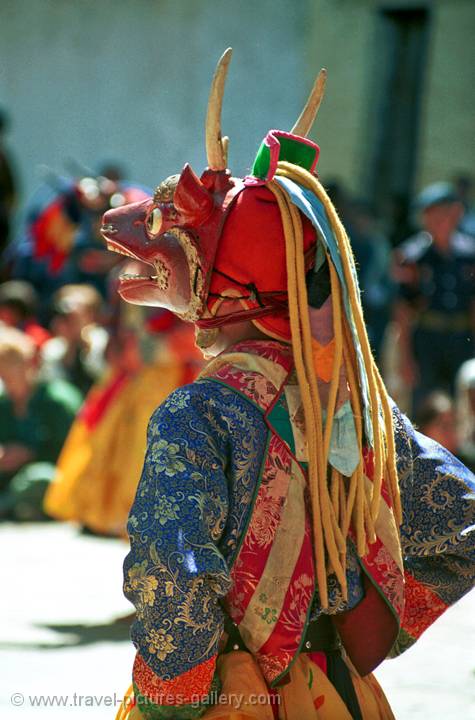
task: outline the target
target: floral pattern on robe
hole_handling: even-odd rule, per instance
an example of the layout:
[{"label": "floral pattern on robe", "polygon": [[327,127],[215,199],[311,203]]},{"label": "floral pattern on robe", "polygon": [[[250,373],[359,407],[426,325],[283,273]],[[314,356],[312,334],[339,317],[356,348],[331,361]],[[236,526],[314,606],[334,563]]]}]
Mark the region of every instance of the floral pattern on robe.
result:
[{"label": "floral pattern on robe", "polygon": [[[124,591],[138,612],[132,627],[132,638],[138,652],[134,677],[136,691],[152,697],[153,687],[183,689],[180,703],[140,706],[145,718],[198,718],[210,705],[206,702],[192,706],[187,688],[200,686],[203,699],[217,684],[215,664],[225,616],[220,603],[230,588],[230,570],[248,525],[270,432],[259,409],[240,394],[207,378],[174,391],[151,419],[148,431],[148,447],[143,472],[129,519],[130,551],[124,565]],[[464,531],[474,524],[473,475],[446,450],[414,430],[409,421],[394,407],[397,460],[404,517],[401,529],[401,541],[408,584],[407,612],[393,654],[403,652],[437,616],[472,587],[475,571],[475,533]],[[361,572],[351,543],[348,562],[349,606],[353,608],[363,595]],[[339,586],[329,580],[330,606],[340,606]],[[428,613],[425,621],[416,610],[421,597]]]}]

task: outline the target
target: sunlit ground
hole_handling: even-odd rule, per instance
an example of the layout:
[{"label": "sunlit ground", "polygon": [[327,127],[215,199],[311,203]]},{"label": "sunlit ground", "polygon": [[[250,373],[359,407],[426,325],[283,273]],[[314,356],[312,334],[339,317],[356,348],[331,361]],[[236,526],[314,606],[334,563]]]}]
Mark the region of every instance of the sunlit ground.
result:
[{"label": "sunlit ground", "polygon": [[[129,684],[134,651],[128,639],[128,624],[122,620],[132,609],[121,593],[122,573],[121,566],[126,550],[125,542],[80,535],[72,526],[52,523],[43,525],[21,525],[5,524],[0,527],[0,544],[3,550],[2,597],[0,662],[2,669],[0,697],[0,717],[13,720],[33,720],[82,717],[88,720],[113,720],[116,710],[115,703]],[[386,692],[398,720],[470,720],[475,717],[475,592],[448,611],[442,619],[425,634],[420,642],[399,659],[386,662],[377,675]],[[38,696],[61,697],[62,706],[34,707],[31,702],[44,702]]]}]

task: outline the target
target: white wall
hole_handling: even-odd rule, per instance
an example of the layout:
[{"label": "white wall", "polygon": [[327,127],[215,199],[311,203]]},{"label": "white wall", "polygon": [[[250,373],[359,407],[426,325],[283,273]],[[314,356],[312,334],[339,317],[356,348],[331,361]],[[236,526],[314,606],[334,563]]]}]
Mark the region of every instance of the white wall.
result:
[{"label": "white wall", "polygon": [[374,83],[378,60],[375,43],[377,12],[383,8],[428,7],[432,8],[427,63],[423,86],[420,138],[416,168],[415,187],[419,189],[428,183],[449,178],[459,172],[474,174],[475,160],[474,126],[475,114],[475,87],[472,79],[475,62],[475,0],[312,0],[311,32],[308,42],[308,67],[326,65],[329,71],[326,96],[312,134],[322,146],[319,166],[323,177],[340,177],[353,192],[361,194],[367,179],[367,164],[372,155],[373,129],[378,119]]},{"label": "white wall", "polygon": [[129,177],[153,186],[170,173],[177,172],[189,160],[200,172],[205,164],[203,132],[208,90],[214,66],[221,52],[229,45],[234,47],[223,116],[223,131],[231,137],[230,156],[232,172],[243,173],[252,162],[258,143],[270,127],[291,128],[311,83],[304,52],[309,0],[71,0],[0,0],[0,105],[8,109],[13,123],[7,141],[17,161],[24,191],[29,194],[41,181],[37,166],[44,164],[61,171],[68,157],[95,169],[101,160],[118,159],[126,165]]},{"label": "white wall", "polygon": [[440,0],[435,4],[432,40],[429,50],[429,60],[426,84],[426,96],[423,110],[419,166],[419,187],[439,179],[449,179],[454,175],[461,172],[474,175],[475,169],[475,89],[473,79],[473,72],[475,65],[475,0]]}]

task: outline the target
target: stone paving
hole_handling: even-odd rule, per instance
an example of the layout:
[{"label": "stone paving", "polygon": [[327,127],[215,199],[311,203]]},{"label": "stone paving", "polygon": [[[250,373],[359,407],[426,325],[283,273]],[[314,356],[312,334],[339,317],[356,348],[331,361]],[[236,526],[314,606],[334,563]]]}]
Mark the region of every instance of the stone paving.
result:
[{"label": "stone paving", "polygon": [[[88,720],[113,720],[120,696],[129,684],[134,651],[128,639],[128,624],[123,619],[132,609],[121,594],[122,572],[121,567],[126,548],[125,542],[82,535],[72,526],[52,523],[41,525],[0,524],[0,542],[3,559],[0,646],[1,681],[0,688],[0,717],[4,720],[54,720],[83,717]],[[475,720],[475,592],[448,611],[436,625],[429,629],[421,641],[401,658],[386,662],[377,672],[398,720]],[[54,698],[63,705],[37,706],[40,696]]]}]

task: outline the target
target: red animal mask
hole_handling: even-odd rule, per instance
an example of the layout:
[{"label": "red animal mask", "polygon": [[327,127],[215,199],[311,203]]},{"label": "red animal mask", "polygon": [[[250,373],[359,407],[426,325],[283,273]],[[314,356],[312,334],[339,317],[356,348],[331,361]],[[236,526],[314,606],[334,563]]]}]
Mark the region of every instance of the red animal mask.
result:
[{"label": "red animal mask", "polygon": [[[221,136],[220,120],[224,85],[231,54],[229,48],[219,61],[212,83],[206,123],[206,143],[208,167],[199,178],[187,164],[180,175],[171,176],[158,186],[152,198],[106,212],[103,219],[102,233],[110,250],[138,259],[151,266],[150,276],[124,276],[121,281],[118,293],[131,303],[164,307],[191,321],[213,322],[210,311],[215,303],[210,294],[223,291],[223,284],[234,285],[235,296],[241,288],[248,291],[242,311],[219,319],[222,323],[267,315],[273,312],[285,312],[286,296],[284,240],[277,207],[266,188],[246,188],[243,180],[232,177],[227,167],[227,139]],[[226,246],[233,245],[233,258],[240,254],[245,265],[247,255],[257,272],[259,262],[270,275],[263,289],[249,277],[227,277],[226,266],[220,247],[225,221],[229,213],[231,228],[240,228],[238,235],[226,239]],[[322,97],[325,75],[322,70],[304,110],[291,132],[304,138],[312,125]],[[273,228],[273,234],[267,236],[267,246],[271,253],[270,258],[264,242],[260,253],[255,253],[256,233],[251,228],[255,220],[255,228]],[[316,239],[309,225],[306,229],[307,247]],[[254,196],[246,202],[235,202],[243,191]],[[268,261],[280,257],[274,279],[271,268],[277,264]],[[308,141],[304,141],[316,148],[315,163],[319,149]],[[219,267],[214,266],[219,252]],[[216,279],[219,272],[222,281]]]}]

